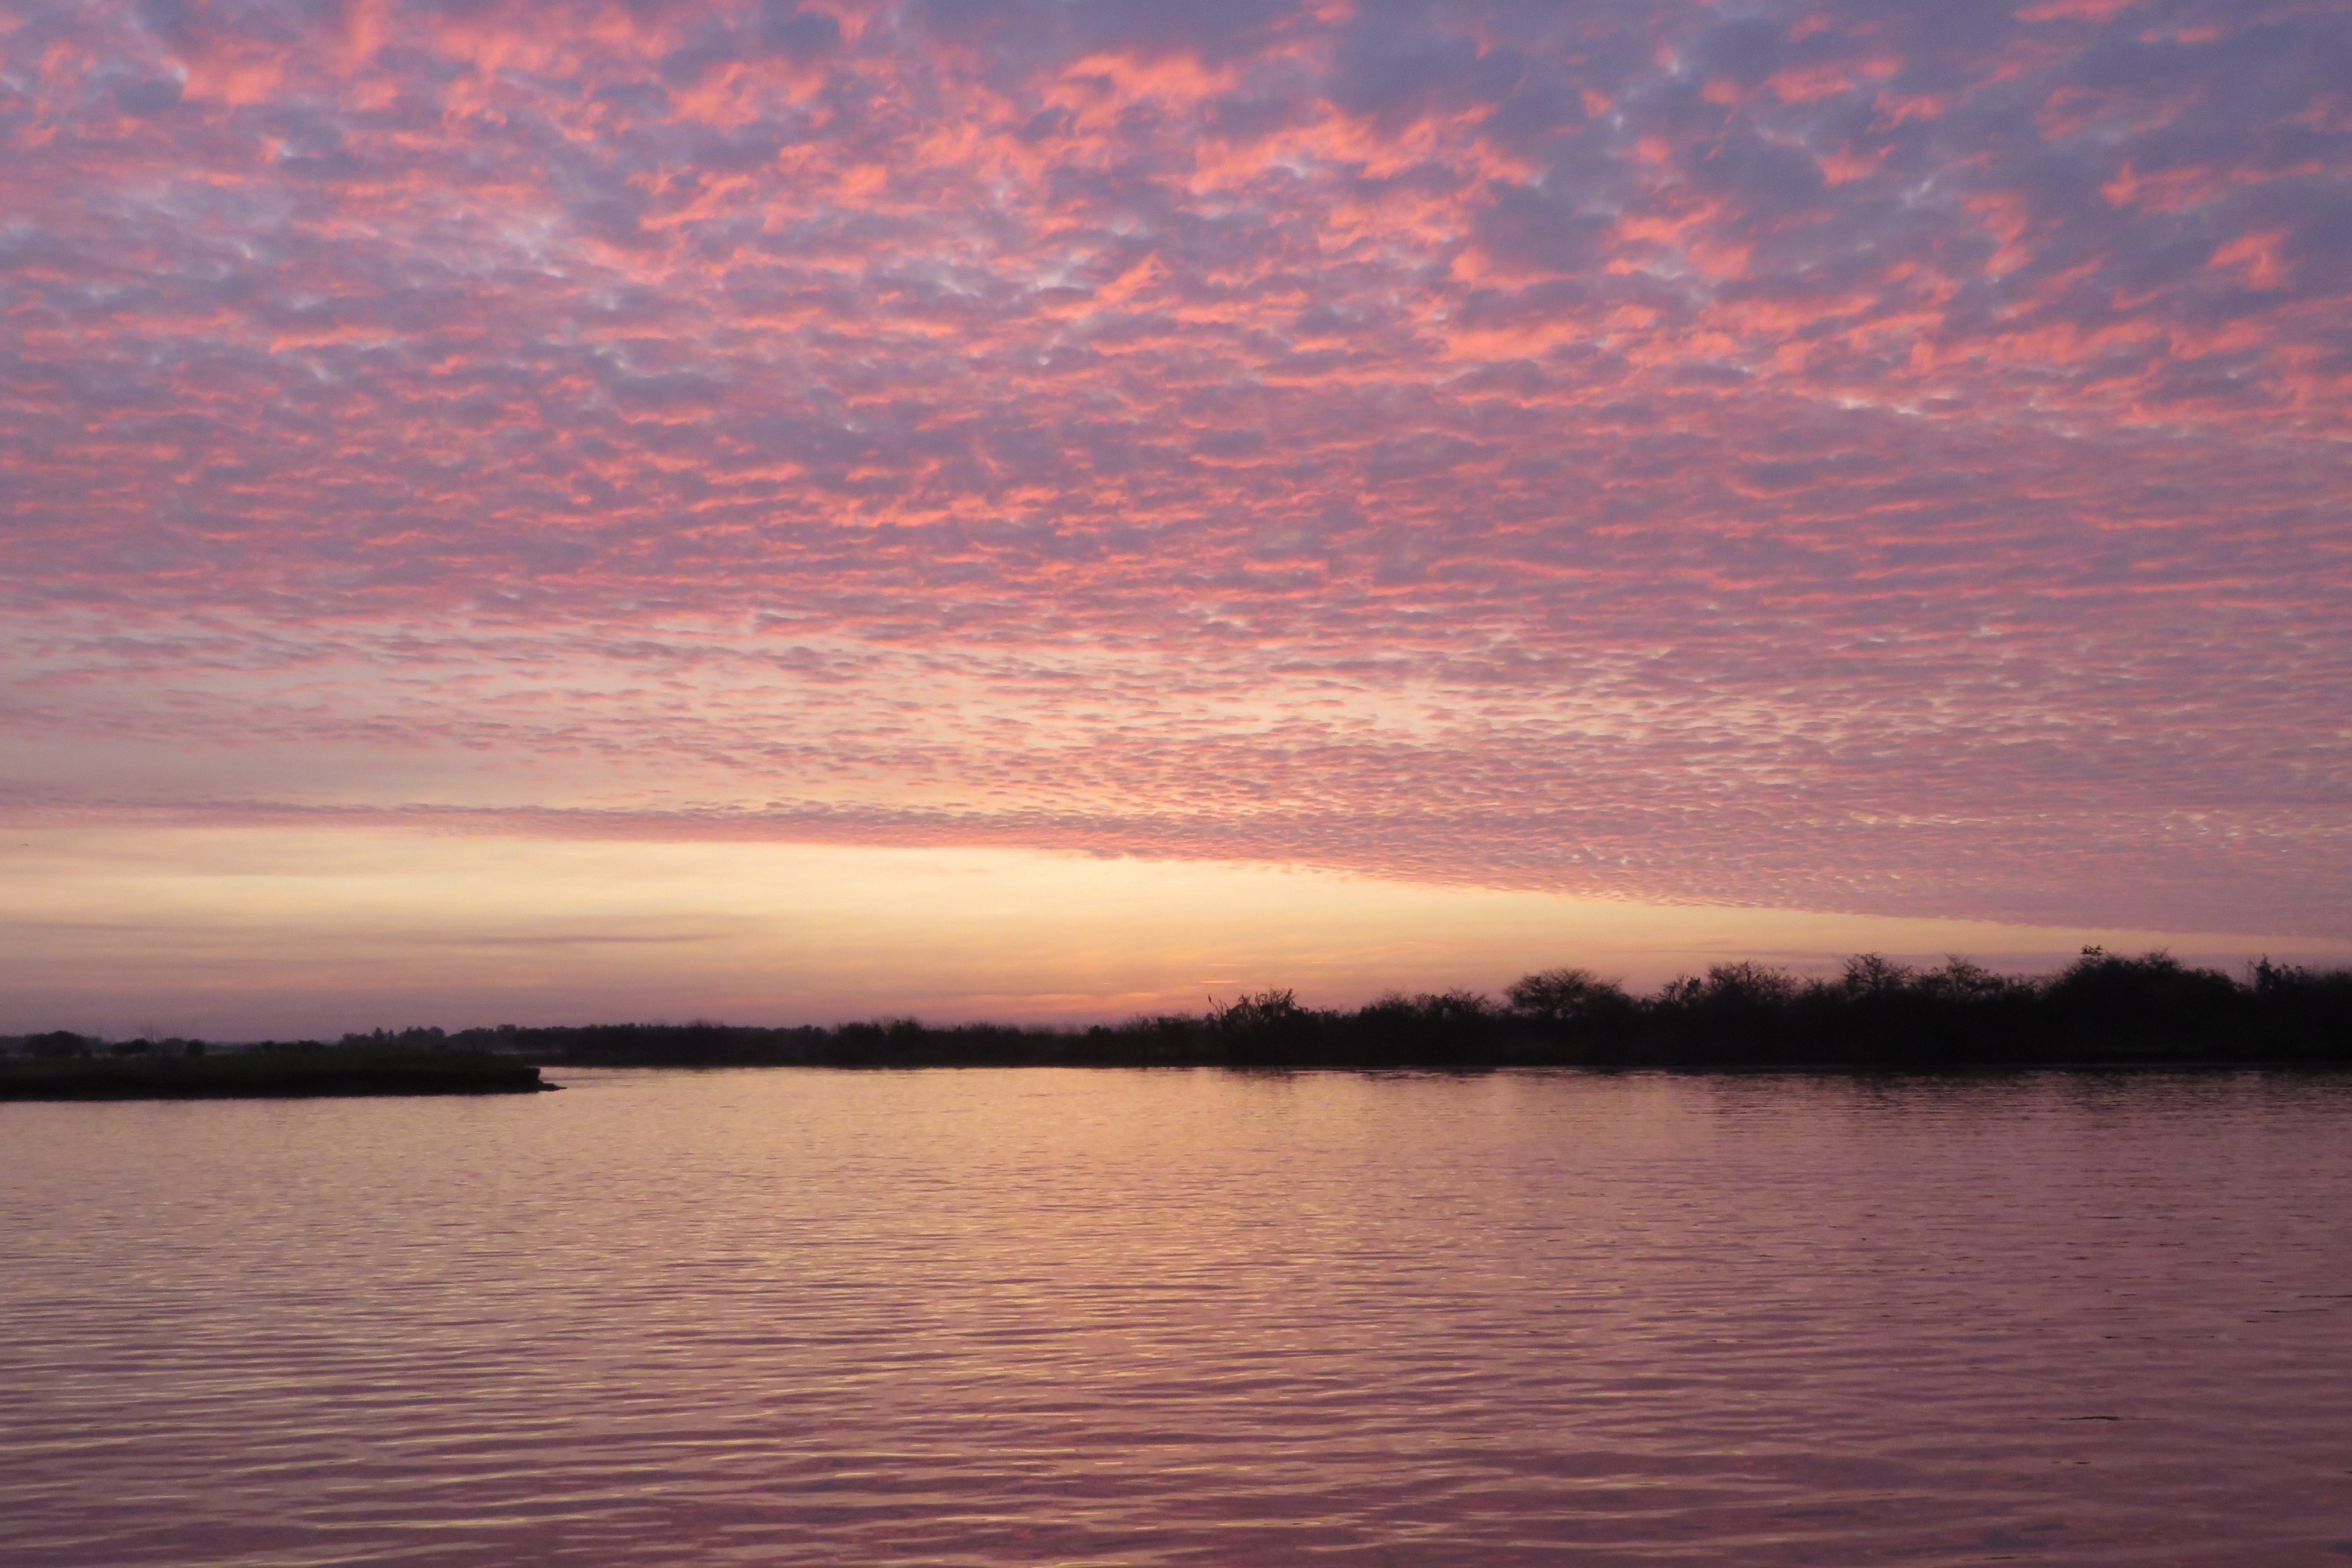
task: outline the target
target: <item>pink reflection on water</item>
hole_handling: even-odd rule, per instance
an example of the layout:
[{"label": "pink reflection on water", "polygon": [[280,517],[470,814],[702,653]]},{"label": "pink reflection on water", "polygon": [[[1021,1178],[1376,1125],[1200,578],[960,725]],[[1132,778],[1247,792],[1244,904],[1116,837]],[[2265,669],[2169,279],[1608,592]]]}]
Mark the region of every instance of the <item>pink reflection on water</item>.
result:
[{"label": "pink reflection on water", "polygon": [[2352,1293],[2352,1097],[2329,1080],[2047,1079],[1947,1086],[1507,1075],[1472,1079],[1161,1073],[571,1073],[568,1093],[514,1102],[0,1108],[12,1266],[0,1284],[0,1490],[15,1564],[594,1562],[1276,1563],[1319,1553],[1378,1563],[1975,1562],[2010,1553],[2049,1563],[2308,1562],[2352,1540],[2340,1485],[2352,1420],[2333,1394]]}]

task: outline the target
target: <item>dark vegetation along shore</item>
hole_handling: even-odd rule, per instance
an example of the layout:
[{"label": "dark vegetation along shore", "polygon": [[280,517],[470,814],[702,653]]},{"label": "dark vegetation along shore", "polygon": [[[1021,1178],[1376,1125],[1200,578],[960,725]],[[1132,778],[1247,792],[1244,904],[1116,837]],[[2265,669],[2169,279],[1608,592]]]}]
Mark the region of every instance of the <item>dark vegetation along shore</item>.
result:
[{"label": "dark vegetation along shore", "polygon": [[2089,950],[2060,973],[2038,978],[2003,977],[1962,959],[1919,970],[1867,955],[1850,960],[1840,976],[1806,982],[1753,963],[1721,965],[1642,996],[1574,968],[1529,974],[1496,999],[1466,991],[1382,998],[1351,1011],[1302,1007],[1290,991],[1262,991],[1193,1015],[1156,1016],[1077,1030],[981,1024],[931,1026],[911,1018],[778,1029],[709,1023],[378,1031],[327,1046],[315,1042],[208,1051],[196,1041],[107,1043],[65,1033],[1,1041],[0,1098],[91,1099],[525,1092],[543,1088],[537,1065],[913,1067],[1056,1066],[1473,1070],[1508,1067],[1917,1072],[2162,1068],[2352,1068],[2352,970],[2317,971],[2259,963],[2243,980],[2155,953],[2127,958]]},{"label": "dark vegetation along shore", "polygon": [[582,1065],[803,1065],[857,1068],[1041,1065],[1472,1070],[1510,1066],[1891,1071],[2221,1067],[2352,1068],[2352,971],[2316,971],[2259,963],[2243,981],[2158,953],[2126,958],[2091,951],[2058,974],[2029,980],[2000,976],[1961,959],[1925,971],[1864,955],[1834,978],[1807,982],[1754,963],[1726,964],[1639,996],[1577,969],[1528,975],[1498,1000],[1466,992],[1383,998],[1350,1012],[1302,1007],[1289,991],[1259,992],[1197,1015],[1145,1017],[1075,1031],[978,1024],[932,1027],[910,1019],[791,1029],[703,1024],[485,1029],[353,1037],[352,1044],[435,1044]]},{"label": "dark vegetation along shore", "polygon": [[129,1042],[112,1047],[78,1036],[52,1034],[17,1042],[21,1053],[0,1058],[0,1100],[107,1100],[273,1098],[520,1093],[546,1089],[536,1064],[477,1050],[325,1047],[312,1042],[259,1047],[232,1053],[205,1051],[198,1042]]}]

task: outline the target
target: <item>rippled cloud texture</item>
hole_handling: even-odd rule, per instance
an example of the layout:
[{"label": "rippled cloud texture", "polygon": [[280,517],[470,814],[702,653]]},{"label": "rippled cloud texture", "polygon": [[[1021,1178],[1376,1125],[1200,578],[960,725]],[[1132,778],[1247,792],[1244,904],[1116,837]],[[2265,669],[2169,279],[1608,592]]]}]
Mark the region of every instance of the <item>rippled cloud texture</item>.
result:
[{"label": "rippled cloud texture", "polygon": [[17,814],[240,823],[413,817],[496,831],[1004,846],[1302,863],[1433,881],[1866,911],[2340,935],[2351,931],[2352,6],[2291,3],[1466,4],[950,0],[900,5],[29,4],[0,15],[0,555],[7,799]]}]

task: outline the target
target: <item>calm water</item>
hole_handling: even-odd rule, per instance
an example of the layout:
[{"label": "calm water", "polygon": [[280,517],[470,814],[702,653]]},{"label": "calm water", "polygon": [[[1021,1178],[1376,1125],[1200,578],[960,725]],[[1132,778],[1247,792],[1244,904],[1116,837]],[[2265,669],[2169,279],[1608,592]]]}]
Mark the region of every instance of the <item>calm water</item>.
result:
[{"label": "calm water", "polygon": [[524,1100],[0,1107],[0,1561],[47,1564],[1248,1563],[2325,1563],[2352,1555],[2352,1084],[2235,1079],[1907,1086],[1523,1075],[1470,1079],[995,1071],[862,1074],[557,1072],[569,1092]]}]

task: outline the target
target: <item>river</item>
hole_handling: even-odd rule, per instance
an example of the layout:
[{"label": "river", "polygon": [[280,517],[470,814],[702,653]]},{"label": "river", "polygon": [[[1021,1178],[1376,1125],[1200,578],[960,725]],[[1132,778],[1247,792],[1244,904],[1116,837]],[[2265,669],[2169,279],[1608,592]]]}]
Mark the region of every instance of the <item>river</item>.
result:
[{"label": "river", "polygon": [[1515,1073],[1465,1078],[1050,1070],[550,1072],[565,1093],[475,1100],[0,1106],[0,1554],[13,1568],[338,1564],[1383,1564],[2325,1563],[2352,1554],[2352,1079],[2042,1076],[1961,1083]]}]

